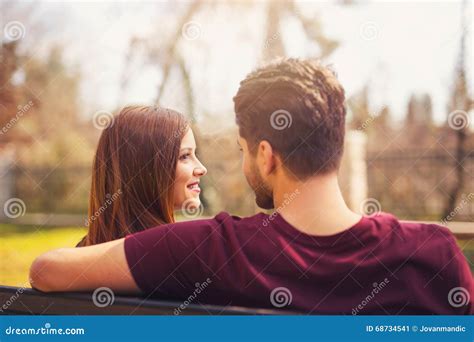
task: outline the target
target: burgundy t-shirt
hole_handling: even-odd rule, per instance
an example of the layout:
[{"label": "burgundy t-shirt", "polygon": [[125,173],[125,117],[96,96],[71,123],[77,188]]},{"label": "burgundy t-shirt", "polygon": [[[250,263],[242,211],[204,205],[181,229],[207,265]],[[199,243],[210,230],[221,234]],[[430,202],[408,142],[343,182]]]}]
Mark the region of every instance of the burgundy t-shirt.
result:
[{"label": "burgundy t-shirt", "polygon": [[187,300],[186,302],[270,308],[279,308],[315,314],[472,314],[473,279],[466,260],[449,230],[437,225],[402,222],[390,214],[384,213],[371,217],[363,217],[357,224],[342,232],[331,236],[316,236],[303,233],[294,228],[279,214],[270,215],[263,214],[242,218],[221,213],[213,218],[165,225],[127,236],[125,243],[126,258],[136,283],[146,294],[156,298]]}]

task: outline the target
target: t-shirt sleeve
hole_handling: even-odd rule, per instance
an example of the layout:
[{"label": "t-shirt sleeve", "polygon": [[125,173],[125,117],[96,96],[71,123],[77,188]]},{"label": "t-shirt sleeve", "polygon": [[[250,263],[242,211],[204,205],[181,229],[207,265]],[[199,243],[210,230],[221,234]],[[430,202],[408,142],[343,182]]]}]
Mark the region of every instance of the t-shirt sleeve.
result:
[{"label": "t-shirt sleeve", "polygon": [[187,296],[190,289],[194,288],[198,282],[204,282],[213,276],[212,252],[224,245],[221,220],[214,218],[169,224],[153,228],[127,236],[125,240],[125,248],[126,258],[133,277],[140,288],[145,294],[155,297],[164,297],[169,298]]},{"label": "t-shirt sleeve", "polygon": [[440,247],[436,252],[441,254],[443,258],[443,263],[440,272],[441,277],[448,286],[446,296],[447,303],[452,307],[456,314],[474,314],[473,298],[474,296],[474,288],[473,277],[466,258],[456,242],[454,235],[447,229],[443,227],[437,226],[439,232],[444,235],[446,248],[444,248],[444,252]]}]

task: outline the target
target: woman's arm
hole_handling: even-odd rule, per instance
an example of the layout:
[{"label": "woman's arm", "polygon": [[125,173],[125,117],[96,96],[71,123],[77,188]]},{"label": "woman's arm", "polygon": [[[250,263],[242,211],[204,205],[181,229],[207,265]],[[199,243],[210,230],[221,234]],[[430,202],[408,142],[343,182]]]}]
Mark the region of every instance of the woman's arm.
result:
[{"label": "woman's arm", "polygon": [[125,238],[92,246],[77,248],[64,248],[51,251],[45,253],[36,258],[30,268],[30,281],[33,288],[46,292],[79,291],[91,291],[103,286],[107,287],[119,293],[130,293],[137,294],[141,292],[134,280],[129,269],[125,255],[124,244]]}]

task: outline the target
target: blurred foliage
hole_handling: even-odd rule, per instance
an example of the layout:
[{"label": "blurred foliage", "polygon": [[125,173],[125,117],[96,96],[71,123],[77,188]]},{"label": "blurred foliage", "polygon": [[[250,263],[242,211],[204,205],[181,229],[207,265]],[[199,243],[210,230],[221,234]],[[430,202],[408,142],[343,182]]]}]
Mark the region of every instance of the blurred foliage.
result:
[{"label": "blurred foliage", "polygon": [[70,71],[62,62],[61,51],[60,47],[54,47],[45,61],[31,58],[24,68],[24,77],[22,103],[33,101],[34,105],[22,118],[21,122],[13,127],[11,134],[26,135],[31,138],[27,144],[18,144],[17,150],[19,164],[29,167],[64,167],[86,165],[91,162],[95,143],[85,138],[84,133],[94,127],[84,127],[79,120],[78,100],[79,94],[78,89],[80,80],[79,73]]},{"label": "blurred foliage", "polygon": [[198,152],[201,160],[210,172],[206,176],[202,178],[202,183],[204,202],[204,206],[207,213],[217,213],[221,211],[227,211],[237,215],[250,215],[257,211],[257,207],[254,200],[255,196],[246,181],[241,168],[241,158],[239,148],[237,144],[237,130],[235,128],[222,131],[216,134],[202,134],[198,139]]},{"label": "blurred foliage", "polygon": [[[8,43],[4,43],[0,44],[0,85],[2,85],[0,93],[0,127],[4,127],[15,115],[19,94],[17,87],[10,81],[12,78],[18,67],[19,61],[16,42],[12,42]],[[1,140],[5,139],[3,133],[0,138]]]},{"label": "blurred foliage", "polygon": [[53,47],[45,59],[30,58],[21,69],[22,76],[16,87],[21,117],[6,134],[8,138],[7,143],[14,144],[16,156],[13,170],[14,176],[13,195],[23,199],[27,205],[29,212],[52,212],[83,213],[87,211],[91,164],[99,131],[89,123],[84,124],[79,119],[79,73],[70,71],[63,62],[60,47]]}]

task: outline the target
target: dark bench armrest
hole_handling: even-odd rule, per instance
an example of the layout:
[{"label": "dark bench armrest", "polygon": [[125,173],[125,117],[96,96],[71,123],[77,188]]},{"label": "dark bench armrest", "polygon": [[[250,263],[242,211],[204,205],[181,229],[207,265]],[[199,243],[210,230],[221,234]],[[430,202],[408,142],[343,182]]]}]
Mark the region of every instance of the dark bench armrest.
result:
[{"label": "dark bench armrest", "polygon": [[[97,307],[92,300],[92,293],[44,293],[28,288],[22,288],[6,286],[0,286],[0,314],[37,315],[174,315],[175,310],[184,302],[177,302],[161,300],[154,300],[135,297],[115,296],[113,304],[105,307]],[[180,315],[262,315],[269,314],[273,315],[292,314],[292,312],[280,310],[263,309],[232,306],[203,305],[194,303],[187,305],[185,309],[180,311]]]}]

